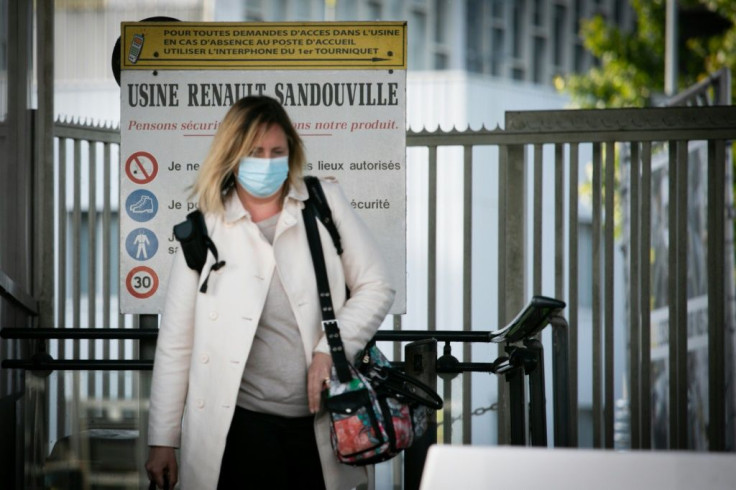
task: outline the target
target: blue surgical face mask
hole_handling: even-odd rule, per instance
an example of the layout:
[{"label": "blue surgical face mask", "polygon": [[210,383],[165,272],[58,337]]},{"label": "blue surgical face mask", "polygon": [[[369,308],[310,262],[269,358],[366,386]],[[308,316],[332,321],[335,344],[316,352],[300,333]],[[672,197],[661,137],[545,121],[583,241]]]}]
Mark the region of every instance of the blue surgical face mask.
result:
[{"label": "blue surgical face mask", "polygon": [[288,156],[273,158],[259,158],[247,156],[241,159],[238,170],[237,177],[238,181],[244,188],[249,193],[254,196],[262,198],[269,197],[278,192],[288,175]]}]

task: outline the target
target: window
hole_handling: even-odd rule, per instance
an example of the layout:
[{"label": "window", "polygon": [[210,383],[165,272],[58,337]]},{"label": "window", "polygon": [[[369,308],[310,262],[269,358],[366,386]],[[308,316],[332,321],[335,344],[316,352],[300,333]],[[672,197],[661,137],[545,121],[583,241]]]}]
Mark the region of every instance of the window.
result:
[{"label": "window", "polygon": [[248,3],[245,10],[245,21],[252,21],[259,22],[264,20],[262,0],[257,0]]},{"label": "window", "polygon": [[492,31],[492,46],[491,69],[491,74],[498,76],[502,75],[504,56],[504,30],[500,28],[494,28]]},{"label": "window", "polygon": [[533,68],[532,77],[534,83],[539,84],[546,83],[545,76],[546,43],[546,41],[543,37],[535,36],[534,41],[534,50],[532,54],[533,61],[532,70]]},{"label": "window", "polygon": [[300,2],[296,2],[297,9],[296,10],[296,20],[311,20],[310,13],[310,8],[311,4],[308,2],[298,1]]},{"label": "window", "polygon": [[504,19],[504,0],[492,0],[491,7],[491,14],[493,18],[500,19]]},{"label": "window", "polygon": [[426,68],[426,62],[425,58],[426,52],[426,13],[414,10],[411,15],[409,34],[409,43],[410,49],[409,68],[421,70]]},{"label": "window", "polygon": [[435,9],[435,25],[434,34],[435,42],[440,43],[447,43],[447,38],[446,32],[448,24],[447,21],[448,17],[447,2],[446,0],[436,0]]},{"label": "window", "polygon": [[250,22],[260,22],[264,20],[264,19],[260,11],[253,10],[249,8],[246,12],[245,17],[245,21]]},{"label": "window", "polygon": [[357,4],[356,0],[339,0],[336,4],[336,18],[342,20],[355,20],[357,17]]},{"label": "window", "polygon": [[577,42],[574,46],[573,64],[574,64],[573,68],[575,72],[581,73],[585,71],[585,51],[582,45]]},{"label": "window", "polygon": [[479,73],[483,72],[483,40],[482,36],[483,28],[483,4],[482,0],[469,0],[466,5],[466,69],[470,72]]},{"label": "window", "polygon": [[402,0],[392,0],[390,4],[390,18],[393,20],[403,20],[405,19],[403,6],[404,4]]},{"label": "window", "polygon": [[448,68],[448,56],[443,53],[435,53],[434,58],[434,69],[439,70],[443,70]]},{"label": "window", "polygon": [[565,6],[561,5],[555,5],[554,12],[552,39],[553,45],[553,64],[556,66],[562,66],[564,63],[564,48],[567,10]]},{"label": "window", "polygon": [[544,26],[544,18],[545,20],[544,12],[545,0],[533,0],[533,19],[532,19],[534,26],[540,27]]},{"label": "window", "polygon": [[624,25],[625,6],[621,0],[613,0],[613,19],[617,26],[623,27]]},{"label": "window", "polygon": [[367,20],[373,21],[374,20],[378,20],[382,19],[382,6],[380,2],[374,1],[369,1],[367,4]]},{"label": "window", "polygon": [[271,3],[272,14],[271,18],[275,21],[282,21],[286,20],[288,11],[287,0],[277,0]]},{"label": "window", "polygon": [[523,0],[517,0],[514,4],[512,22],[513,35],[512,40],[512,56],[517,59],[522,58],[523,52],[524,26],[523,17],[525,4]]},{"label": "window", "polygon": [[433,19],[434,21],[433,37],[434,43],[434,58],[433,67],[437,70],[443,70],[449,68],[450,48],[447,44],[448,40],[447,32],[449,25],[448,4],[447,0],[435,0],[435,7]]},{"label": "window", "polygon": [[575,23],[571,26],[573,30],[573,35],[578,36],[580,28],[580,23],[581,19],[585,14],[582,3],[582,0],[575,0],[573,8]]}]

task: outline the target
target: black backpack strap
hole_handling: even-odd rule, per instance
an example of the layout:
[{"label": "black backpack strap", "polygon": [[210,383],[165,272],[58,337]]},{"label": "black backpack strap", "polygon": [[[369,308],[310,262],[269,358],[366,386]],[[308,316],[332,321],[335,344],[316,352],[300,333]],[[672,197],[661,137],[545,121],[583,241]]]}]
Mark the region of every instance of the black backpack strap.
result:
[{"label": "black backpack strap", "polygon": [[331,237],[338,254],[341,255],[343,251],[341,244],[341,238],[332,217],[331,211],[320,182],[316,176],[305,176],[304,179],[309,195],[308,205],[310,202],[314,207],[314,211],[316,215],[325,226]]},{"label": "black backpack strap", "polygon": [[212,271],[216,271],[225,265],[225,261],[219,261],[217,248],[209,236],[202,211],[196,210],[188,214],[186,220],[174,226],[174,236],[181,244],[186,262],[189,267],[201,274],[206,260],[208,250],[212,253],[215,259],[215,263],[211,266],[203,283],[199,292],[206,293],[209,276]]},{"label": "black backpack strap", "polygon": [[346,383],[352,379],[352,375],[340,334],[338,322],[335,316],[329,285],[321,242],[314,212],[315,207],[308,204],[302,211],[309,245],[318,288],[321,311],[323,319],[322,323],[328,343],[334,367],[341,382]]}]

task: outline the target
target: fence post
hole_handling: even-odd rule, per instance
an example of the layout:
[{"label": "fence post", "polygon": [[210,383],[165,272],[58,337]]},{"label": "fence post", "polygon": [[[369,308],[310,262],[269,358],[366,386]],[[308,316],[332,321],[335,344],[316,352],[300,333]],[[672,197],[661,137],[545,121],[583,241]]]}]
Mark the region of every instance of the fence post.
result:
[{"label": "fence post", "polygon": [[[437,372],[436,368],[437,352],[437,339],[426,339],[406,344],[405,349],[405,372],[426,384],[436,391],[437,385]],[[428,413],[428,425],[425,434],[419,439],[414,441],[411,447],[406,450],[404,456],[404,490],[418,490],[420,483],[423,469],[429,447],[437,442],[437,424],[435,411],[431,409]]]},{"label": "fence post", "polygon": [[528,353],[529,358],[525,366],[524,370],[529,379],[529,430],[532,446],[536,446],[547,447],[547,431],[546,408],[544,364],[544,360],[543,349],[541,341],[536,338],[529,338],[524,340],[524,344]]},{"label": "fence post", "polygon": [[[499,276],[498,323],[499,328],[512,320],[514,315],[524,307],[525,282],[526,244],[525,238],[526,218],[525,165],[526,153],[523,145],[500,146],[499,151],[500,164],[499,173],[499,241],[498,272]],[[511,390],[515,390],[513,396],[520,396],[521,407],[526,406],[522,373],[521,381],[512,377],[506,380],[499,378],[498,385],[498,444],[519,444],[519,428],[514,420]],[[506,113],[506,125],[508,129],[513,121],[514,113]],[[499,345],[499,356],[505,355],[504,346]],[[518,386],[519,381],[523,387]]]},{"label": "fence post", "polygon": [[[149,411],[148,407],[150,396],[152,375],[146,372],[141,372],[139,386],[139,419],[140,423],[139,430],[139,436],[136,447],[137,457],[138,462],[143,463],[147,460],[148,446],[147,440],[148,432]],[[146,339],[139,341],[139,360],[154,360],[157,339]],[[158,315],[152,314],[143,314],[139,316],[139,328],[142,330],[158,330]],[[140,483],[142,488],[147,484],[147,476],[145,472],[141,472],[139,475],[141,479]]]},{"label": "fence post", "polygon": [[573,425],[577,423],[576,412],[578,407],[571,405],[571,388],[569,351],[568,322],[562,315],[555,315],[549,320],[552,327],[553,361],[552,365],[553,373],[553,405],[554,447],[575,447],[573,440]]}]

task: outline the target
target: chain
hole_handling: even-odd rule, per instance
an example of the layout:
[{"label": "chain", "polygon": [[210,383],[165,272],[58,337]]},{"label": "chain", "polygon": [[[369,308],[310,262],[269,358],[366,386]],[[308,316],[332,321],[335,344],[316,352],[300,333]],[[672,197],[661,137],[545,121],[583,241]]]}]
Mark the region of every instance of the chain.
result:
[{"label": "chain", "polygon": [[[498,407],[498,403],[493,403],[489,406],[485,407],[479,407],[473,410],[471,413],[474,416],[480,416],[490,411],[496,411]],[[453,424],[457,421],[462,420],[463,416],[464,415],[460,415],[451,419],[451,423]]]}]

